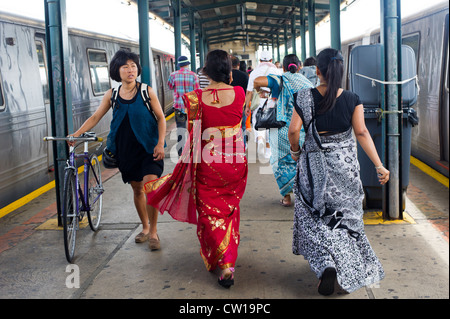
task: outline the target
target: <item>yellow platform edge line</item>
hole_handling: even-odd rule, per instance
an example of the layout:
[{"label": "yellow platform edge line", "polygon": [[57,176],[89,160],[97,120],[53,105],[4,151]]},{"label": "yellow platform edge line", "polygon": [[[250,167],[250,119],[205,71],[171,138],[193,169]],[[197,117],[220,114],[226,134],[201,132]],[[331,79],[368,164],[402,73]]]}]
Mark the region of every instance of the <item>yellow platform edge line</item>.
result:
[{"label": "yellow platform edge line", "polygon": [[448,188],[449,188],[449,178],[448,178],[435,170],[419,160],[412,156],[410,156],[410,162],[415,166],[425,173],[439,182]]},{"label": "yellow platform edge line", "polygon": [[49,190],[55,187],[55,181],[52,181],[47,184],[30,193],[23,197],[0,209],[0,218],[4,217],[5,216],[15,210],[21,207],[36,198],[43,194]]},{"label": "yellow platform edge line", "polygon": [[[55,181],[52,181],[47,184],[28,194],[23,197],[0,209],[0,218],[5,216],[17,209],[21,207],[48,191],[55,187]],[[175,114],[174,112],[166,117],[166,121],[170,120]],[[84,166],[80,166],[78,169],[79,174],[84,171]],[[100,162],[102,159],[102,155],[97,156]]]},{"label": "yellow platform edge line", "polygon": [[[364,225],[387,225],[410,224],[417,224],[414,220],[407,212],[403,212],[403,220],[384,220],[382,211],[371,211],[369,212],[365,212],[363,217]],[[60,230],[63,228],[60,226],[58,226],[57,217],[48,220],[36,228],[38,230]],[[88,224],[87,218],[84,218],[80,224],[80,228],[85,228]]]},{"label": "yellow platform edge line", "polygon": [[364,225],[377,225],[381,224],[384,225],[405,224],[416,224],[415,220],[405,211],[403,213],[403,219],[393,220],[387,220],[383,219],[383,212],[381,211],[368,211],[370,212],[365,212],[363,216]]},{"label": "yellow platform edge line", "polygon": [[[63,228],[63,226],[58,226],[58,221],[56,217],[49,219],[34,229],[39,230],[62,230]],[[87,217],[85,216],[81,222],[79,224],[80,229],[82,229],[86,228],[89,224]]]}]

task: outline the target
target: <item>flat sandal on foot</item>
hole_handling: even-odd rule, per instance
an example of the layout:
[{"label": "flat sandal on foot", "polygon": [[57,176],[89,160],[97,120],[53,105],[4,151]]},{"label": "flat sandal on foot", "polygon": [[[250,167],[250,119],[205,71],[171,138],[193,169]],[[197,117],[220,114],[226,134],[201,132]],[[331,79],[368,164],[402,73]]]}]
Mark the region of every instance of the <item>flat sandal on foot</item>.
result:
[{"label": "flat sandal on foot", "polygon": [[135,238],[135,242],[138,243],[142,243],[148,240],[149,238],[149,233],[145,234],[142,232],[140,232]]},{"label": "flat sandal on foot", "polygon": [[332,267],[329,267],[324,270],[318,288],[318,292],[322,295],[327,296],[333,294],[334,290],[334,286],[336,278],[336,269]]},{"label": "flat sandal on foot", "polygon": [[219,277],[218,280],[219,285],[220,285],[225,288],[230,288],[233,284],[234,286],[234,267],[230,267],[231,275],[230,273],[227,277],[223,276]]},{"label": "flat sandal on foot", "polygon": [[151,238],[149,240],[149,246],[150,250],[159,250],[160,248],[160,242],[159,235],[157,235],[158,238],[157,239]]},{"label": "flat sandal on foot", "polygon": [[284,199],[284,198],[280,200],[279,203],[281,206],[286,207],[291,207],[292,205],[292,203],[290,202],[286,202]]},{"label": "flat sandal on foot", "polygon": [[225,288],[230,288],[233,284],[234,286],[234,276],[232,273],[231,276],[227,278],[223,278],[223,277],[218,278],[218,282],[221,286]]}]

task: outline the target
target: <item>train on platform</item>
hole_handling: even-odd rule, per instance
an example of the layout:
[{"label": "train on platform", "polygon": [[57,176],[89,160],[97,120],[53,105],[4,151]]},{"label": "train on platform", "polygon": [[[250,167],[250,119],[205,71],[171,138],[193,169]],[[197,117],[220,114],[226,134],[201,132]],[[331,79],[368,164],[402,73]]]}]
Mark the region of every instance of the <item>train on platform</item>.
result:
[{"label": "train on platform", "polygon": [[[411,47],[415,53],[419,90],[417,101],[412,107],[416,112],[419,120],[417,125],[411,129],[411,155],[418,159],[442,174],[449,177],[449,6],[446,2],[429,8],[409,17],[402,19],[402,43]],[[380,30],[378,29],[342,43],[341,48],[348,74],[349,59],[351,50],[360,45],[376,44],[380,42]],[[349,89],[349,76],[343,82],[344,88]]]},{"label": "train on platform", "polygon": [[[49,101],[45,45],[45,31],[43,22],[0,12],[0,193],[0,209],[52,180],[53,158],[51,144],[42,142],[42,136],[51,135]],[[448,4],[442,4],[402,20],[402,42],[412,47],[415,52],[420,91],[417,102],[413,107],[418,114],[419,124],[412,129],[411,144],[411,155],[448,177],[449,148],[449,16]],[[138,53],[138,43],[127,39],[119,38],[69,28],[69,54],[74,128],[79,127],[97,108],[105,91],[117,84],[108,77],[108,64],[113,54],[120,48],[127,48]],[[155,73],[151,81],[167,114],[172,111],[173,97],[167,86],[167,77],[174,69],[174,55],[152,49]],[[351,49],[359,45],[380,43],[379,29],[370,33],[342,43],[342,51],[347,67]],[[107,114],[94,129],[99,136],[107,137],[111,114]],[[345,79],[344,87],[348,88],[348,83]]]},{"label": "train on platform", "polygon": [[[43,142],[43,136],[52,135],[46,47],[45,27],[44,22],[7,13],[0,12],[0,162],[0,209],[54,180],[52,144]],[[93,114],[99,105],[105,92],[112,87],[117,87],[118,83],[110,79],[108,69],[110,61],[115,52],[121,48],[126,48],[139,54],[139,46],[138,42],[118,37],[114,37],[76,29],[68,28],[70,71],[70,82],[74,129],[78,128],[87,118]],[[175,70],[174,55],[170,53],[152,49],[154,68],[152,79],[152,87],[157,91],[158,97],[166,115],[173,111],[173,92],[168,89],[167,82],[168,76]],[[109,131],[109,126],[113,113],[109,111],[94,129],[98,136],[106,137]]]}]

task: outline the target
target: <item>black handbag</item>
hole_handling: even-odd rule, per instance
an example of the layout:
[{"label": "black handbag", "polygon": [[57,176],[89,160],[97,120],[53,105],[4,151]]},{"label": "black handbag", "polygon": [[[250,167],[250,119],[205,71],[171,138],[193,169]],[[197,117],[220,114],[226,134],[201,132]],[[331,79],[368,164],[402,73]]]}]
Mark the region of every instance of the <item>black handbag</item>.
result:
[{"label": "black handbag", "polygon": [[105,168],[108,169],[118,168],[118,164],[114,154],[109,150],[105,147],[102,154],[102,161]]},{"label": "black handbag", "polygon": [[[262,107],[258,109],[255,118],[255,129],[257,130],[261,128],[264,129],[276,128],[280,128],[286,125],[286,122],[282,121],[277,121],[277,115],[276,111],[277,109],[276,104],[276,99],[273,99],[269,96]],[[269,105],[269,100],[271,100]]]}]

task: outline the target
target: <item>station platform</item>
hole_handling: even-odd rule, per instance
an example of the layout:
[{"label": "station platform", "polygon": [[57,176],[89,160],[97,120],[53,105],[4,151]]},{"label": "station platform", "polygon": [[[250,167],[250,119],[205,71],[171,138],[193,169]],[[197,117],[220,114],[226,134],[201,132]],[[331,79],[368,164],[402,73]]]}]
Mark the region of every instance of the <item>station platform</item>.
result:
[{"label": "station platform", "polygon": [[[269,304],[271,300],[289,299],[294,309],[298,299],[449,299],[448,189],[412,166],[404,221],[382,221],[376,212],[367,212],[365,220],[367,235],[385,270],[386,277],[377,285],[360,289],[350,294],[337,289],[332,296],[324,297],[317,293],[317,279],[302,256],[292,255],[292,238],[293,207],[283,207],[278,204],[280,197],[269,163],[250,163],[247,188],[241,203],[241,240],[236,268],[235,285],[228,290],[217,285],[217,274],[206,271],[200,253],[195,225],[175,221],[167,214],[159,215],[158,230],[161,241],[161,251],[150,251],[147,243],[137,244],[133,238],[142,230],[134,207],[131,187],[123,183],[117,170],[104,170],[103,220],[98,232],[93,233],[87,225],[78,233],[76,255],[72,265],[67,262],[64,253],[62,230],[57,226],[56,215],[55,190],[51,190],[6,216],[0,219],[0,298],[5,299],[177,299],[178,304],[201,304],[200,300],[248,300],[259,299],[258,303]],[[175,164],[166,154],[164,174],[171,172]],[[249,156],[256,156],[255,146],[249,143]],[[175,142],[167,136],[168,152]],[[79,281],[71,277],[79,270]],[[182,307],[174,306],[173,313],[179,312]],[[167,122],[169,128],[174,126],[173,119]]]}]

